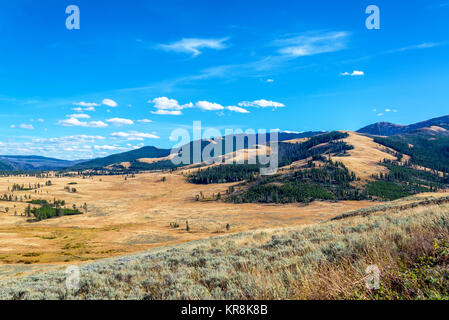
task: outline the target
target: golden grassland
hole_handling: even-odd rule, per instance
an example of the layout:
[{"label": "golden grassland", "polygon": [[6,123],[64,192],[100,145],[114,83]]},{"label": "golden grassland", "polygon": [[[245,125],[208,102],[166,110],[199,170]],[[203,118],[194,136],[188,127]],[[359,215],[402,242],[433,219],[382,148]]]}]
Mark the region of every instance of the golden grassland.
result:
[{"label": "golden grassland", "polygon": [[[12,194],[20,198],[30,194],[32,199],[65,200],[68,208],[74,204],[79,208],[87,202],[88,212],[77,216],[68,216],[35,222],[21,215],[28,203],[0,201],[0,265],[25,264],[29,265],[44,264],[73,263],[138,252],[152,248],[203,239],[226,233],[236,233],[251,230],[282,227],[320,222],[344,212],[373,205],[372,201],[315,202],[307,207],[296,204],[283,205],[243,204],[239,205],[218,201],[195,201],[196,195],[202,192],[206,199],[214,194],[224,194],[231,184],[200,186],[187,183],[183,174],[150,173],[138,175],[134,178],[121,176],[98,176],[91,178],[58,178],[40,179],[32,177],[0,177],[0,194]],[[44,184],[46,180],[52,180],[52,185],[43,187],[37,190],[8,192],[13,183],[28,185],[37,183]],[[76,194],[63,189],[70,184],[70,188],[77,188]],[[186,220],[189,224],[190,232],[186,232]],[[179,229],[169,226],[178,223]],[[228,223],[231,229],[225,228]]]},{"label": "golden grassland", "polygon": [[[373,174],[386,173],[389,171],[384,167],[378,164],[385,159],[392,160],[396,160],[396,157],[390,154],[394,151],[374,142],[372,138],[353,132],[345,131],[350,135],[346,138],[342,140],[355,148],[348,151],[349,156],[345,157],[332,157],[332,160],[342,162],[348,169],[356,174],[356,176],[364,180],[369,180]],[[386,151],[388,150],[392,152],[391,153]]]},{"label": "golden grassland", "polygon": [[[178,245],[155,249],[135,255],[80,265],[80,290],[70,290],[65,287],[64,269],[35,274],[31,277],[22,277],[1,282],[0,299],[250,299],[447,299],[449,295],[447,282],[449,277],[449,204],[433,202],[448,194],[431,194],[415,196],[385,204],[368,216],[356,215],[337,221],[324,221],[318,224],[266,229],[216,237]],[[379,287],[371,290],[366,287],[367,267],[373,265],[379,269]],[[397,210],[401,203],[427,200],[427,204],[405,210]]]}]

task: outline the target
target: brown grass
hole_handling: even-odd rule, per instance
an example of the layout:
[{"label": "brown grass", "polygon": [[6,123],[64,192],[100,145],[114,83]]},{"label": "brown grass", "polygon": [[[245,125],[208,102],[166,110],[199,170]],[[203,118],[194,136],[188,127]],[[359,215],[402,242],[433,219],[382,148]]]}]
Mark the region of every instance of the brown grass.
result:
[{"label": "brown grass", "polygon": [[345,139],[342,140],[355,148],[348,151],[349,157],[332,157],[332,160],[342,162],[349,170],[354,172],[357,176],[363,180],[370,179],[373,174],[386,173],[389,171],[383,166],[378,164],[385,159],[396,160],[396,157],[385,151],[387,148],[374,142],[372,138],[353,132],[345,131],[350,135]]},{"label": "brown grass", "polygon": [[[245,204],[239,205],[221,202],[195,202],[195,196],[201,192],[207,197],[219,192],[224,194],[230,184],[202,186],[188,184],[182,174],[153,173],[139,175],[126,179],[122,176],[104,176],[91,179],[73,178],[51,178],[53,185],[39,189],[38,193],[26,191],[13,193],[18,196],[31,195],[33,199],[46,199],[51,201],[55,198],[66,201],[68,208],[75,204],[80,208],[86,201],[89,213],[79,216],[64,217],[37,222],[29,222],[27,217],[20,216],[27,204],[22,202],[0,202],[0,210],[9,207],[9,213],[0,212],[0,264],[24,264],[71,263],[137,252],[152,248],[212,237],[220,233],[235,233],[244,231],[316,223],[341,213],[373,205],[371,201],[316,202],[306,207],[296,204],[279,206],[275,205]],[[47,180],[27,177],[0,177],[0,194],[8,193],[8,187],[15,183],[24,184],[40,182],[42,184]],[[63,190],[71,182],[76,182],[77,193],[70,193]],[[191,230],[187,232],[184,226],[188,220]],[[171,228],[170,223],[179,223],[179,228]],[[230,224],[230,232],[226,230],[226,224]],[[161,178],[166,176],[166,181],[162,183]],[[35,252],[38,256],[28,255]]]},{"label": "brown grass", "polygon": [[[337,221],[329,221],[314,225],[254,231],[214,238],[186,244],[151,250],[138,255],[80,265],[81,278],[80,290],[72,291],[64,289],[65,277],[63,269],[0,282],[0,299],[227,299],[443,299],[447,299],[449,295],[447,283],[449,259],[449,205],[443,204],[419,207],[398,212],[394,209],[364,217],[359,216]],[[370,265],[376,265],[380,270],[380,288],[375,291],[365,288],[366,267]]]}]

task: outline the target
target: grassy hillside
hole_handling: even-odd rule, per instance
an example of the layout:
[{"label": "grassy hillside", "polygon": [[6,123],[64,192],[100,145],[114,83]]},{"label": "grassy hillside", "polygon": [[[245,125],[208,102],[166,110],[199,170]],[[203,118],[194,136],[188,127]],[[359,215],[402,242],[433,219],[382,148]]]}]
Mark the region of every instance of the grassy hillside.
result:
[{"label": "grassy hillside", "polygon": [[[187,178],[189,182],[199,184],[208,184],[244,181],[239,185],[228,190],[227,200],[237,203],[289,203],[296,202],[309,203],[317,199],[326,200],[355,200],[370,199],[393,200],[423,192],[443,190],[448,186],[449,181],[447,177],[428,170],[412,168],[409,162],[403,161],[403,154],[385,148],[381,145],[375,143],[369,138],[343,132],[332,132],[318,135],[298,143],[279,143],[279,158],[280,166],[289,165],[297,161],[304,160],[302,164],[285,168],[272,176],[258,176],[258,166],[236,165],[218,166],[196,171],[190,174]],[[376,167],[379,172],[361,179],[343,163],[346,163],[363,174],[367,166]],[[371,144],[365,142],[361,147],[359,139],[370,140]],[[364,153],[373,155],[367,163]],[[354,141],[355,147],[347,142]],[[358,168],[359,161],[363,169]]]},{"label": "grassy hillside", "polygon": [[[432,198],[415,197],[407,200],[420,202],[427,201],[427,205],[400,210],[395,205],[374,211],[365,216],[354,215],[343,219],[306,227],[249,232],[211,239],[130,256],[85,265],[81,267],[81,278],[80,289],[76,291],[66,291],[64,270],[45,273],[1,282],[0,299],[260,299],[448,299],[449,259],[449,205]],[[366,267],[376,265],[380,271],[380,289],[368,290],[365,285]]]},{"label": "grassy hillside", "polygon": [[374,141],[385,146],[393,149],[400,153],[408,155],[411,157],[410,164],[418,165],[440,171],[449,174],[449,137],[445,136],[439,136],[431,135],[421,132],[414,132],[416,133],[402,135],[398,135],[390,137],[375,137]]}]

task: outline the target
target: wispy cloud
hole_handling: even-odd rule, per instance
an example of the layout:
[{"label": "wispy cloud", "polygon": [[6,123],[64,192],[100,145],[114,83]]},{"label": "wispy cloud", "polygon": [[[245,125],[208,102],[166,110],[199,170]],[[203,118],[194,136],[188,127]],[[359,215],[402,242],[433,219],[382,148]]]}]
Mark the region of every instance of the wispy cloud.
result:
[{"label": "wispy cloud", "polygon": [[20,124],[19,127],[23,129],[32,130],[34,129],[34,126],[30,124]]},{"label": "wispy cloud", "polygon": [[156,47],[166,51],[170,51],[190,54],[194,57],[198,56],[198,55],[202,54],[202,49],[206,49],[221,50],[227,48],[227,46],[225,43],[229,38],[213,39],[189,38],[184,38],[184,39],[174,42],[170,44],[161,44]]},{"label": "wispy cloud", "polygon": [[428,5],[428,9],[437,9],[449,7],[449,2],[447,1],[445,2],[444,2],[437,4],[433,4],[429,6]]},{"label": "wispy cloud", "polygon": [[96,111],[95,107],[91,107],[93,106],[89,107],[78,107],[72,108],[73,111],[80,112],[95,111]]},{"label": "wispy cloud", "polygon": [[160,139],[160,137],[154,134],[150,133],[144,133],[135,131],[131,131],[129,132],[116,132],[111,134],[111,136],[120,138],[124,138],[131,141],[142,141],[145,139]]},{"label": "wispy cloud", "polygon": [[238,105],[242,107],[253,107],[268,108],[266,107],[280,108],[285,107],[285,104],[279,102],[264,100],[266,99],[260,99],[262,100],[250,101],[244,101],[239,103]]},{"label": "wispy cloud", "polygon": [[140,119],[142,120],[137,120],[137,122],[142,123],[151,123],[152,121],[153,120],[145,119]]},{"label": "wispy cloud", "polygon": [[152,114],[159,115],[169,115],[178,116],[182,115],[182,112],[178,110],[164,110],[160,109],[162,110],[152,111],[151,112]]},{"label": "wispy cloud", "polygon": [[95,145],[94,148],[96,150],[104,150],[113,151],[117,151],[123,148],[117,145]]},{"label": "wispy cloud", "polygon": [[73,103],[73,105],[83,107],[93,107],[100,106],[100,104],[95,103],[91,103],[82,101],[81,102],[77,102]]},{"label": "wispy cloud", "polygon": [[107,127],[108,125],[102,121],[95,121],[85,122],[73,117],[70,117],[70,118],[63,120],[58,121],[58,124],[64,126],[68,127],[75,126],[85,127],[102,128]]},{"label": "wispy cloud", "polygon": [[275,45],[281,47],[278,51],[280,54],[295,57],[311,56],[313,55],[339,51],[344,49],[347,47],[347,43],[350,33],[341,31],[339,32],[316,33],[310,33],[282,39],[275,41]]},{"label": "wispy cloud", "polygon": [[72,114],[67,117],[71,118],[74,117],[72,118],[83,119],[90,119],[90,116],[86,114]]},{"label": "wispy cloud", "polygon": [[135,122],[129,119],[119,118],[115,117],[117,118],[113,118],[106,120],[106,121],[116,126],[131,125],[135,124],[133,123]]},{"label": "wispy cloud", "polygon": [[[159,92],[162,90],[166,92],[171,92],[175,91],[178,85],[215,78],[231,78],[235,80],[240,77],[271,77],[274,69],[278,71],[290,65],[289,63],[304,55],[312,55],[329,52],[333,52],[345,49],[351,33],[344,31],[339,32],[309,32],[304,34],[293,36],[286,36],[280,39],[270,42],[268,47],[275,48],[272,53],[252,60],[247,62],[214,66],[200,70],[198,73],[159,82],[147,86],[132,88],[125,88],[118,91],[123,92],[150,91]],[[295,64],[295,69],[302,68],[307,68],[307,65],[299,66]],[[183,52],[188,52],[194,54],[192,50],[182,49]],[[158,114],[167,113],[163,112],[156,112]],[[274,82],[269,80],[268,82]]]},{"label": "wispy cloud", "polygon": [[227,106],[226,109],[232,112],[242,113],[244,114],[248,114],[251,112],[243,108],[235,106]]},{"label": "wispy cloud", "polygon": [[406,51],[413,50],[427,49],[436,47],[441,46],[446,44],[446,42],[424,42],[426,43],[417,44],[399,48],[388,51],[387,53],[395,53],[402,52]]}]

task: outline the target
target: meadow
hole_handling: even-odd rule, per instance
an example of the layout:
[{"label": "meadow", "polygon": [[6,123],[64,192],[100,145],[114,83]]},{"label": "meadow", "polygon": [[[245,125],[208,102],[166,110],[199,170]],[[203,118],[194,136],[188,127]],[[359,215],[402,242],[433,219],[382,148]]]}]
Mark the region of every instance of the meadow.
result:
[{"label": "meadow", "polygon": [[[335,221],[326,221],[313,225],[250,231],[161,248],[134,255],[84,264],[80,268],[80,286],[78,290],[68,290],[65,285],[66,276],[63,269],[2,281],[0,288],[0,299],[448,299],[449,225],[449,205],[438,202],[438,195],[419,195],[405,201],[427,201],[425,205],[400,210],[401,200],[371,211],[369,215],[355,213]],[[380,270],[379,288],[371,289],[366,288],[367,266],[376,265]]]},{"label": "meadow", "polygon": [[[337,214],[373,205],[372,201],[351,201],[331,202],[317,201],[308,206],[297,204],[280,205],[244,204],[238,205],[221,201],[211,201],[214,195],[225,194],[227,189],[234,184],[206,185],[189,184],[186,180],[185,172],[174,173],[151,173],[132,176],[110,176],[47,178],[25,177],[0,177],[0,195],[6,194],[8,201],[0,200],[0,278],[14,276],[28,270],[50,267],[53,265],[78,263],[143,251],[153,248],[203,239],[223,234],[236,233],[252,230],[316,223],[327,219]],[[25,215],[26,207],[40,207],[30,202],[38,202],[43,200],[52,203],[56,201],[64,201],[64,207],[71,209],[74,205],[84,214],[56,217],[40,221]],[[41,187],[37,189],[12,191],[14,184],[27,187],[39,184]],[[204,201],[195,201],[200,193],[204,196]],[[187,221],[189,225],[189,231],[185,230]],[[44,184],[50,180],[52,185]]]}]

